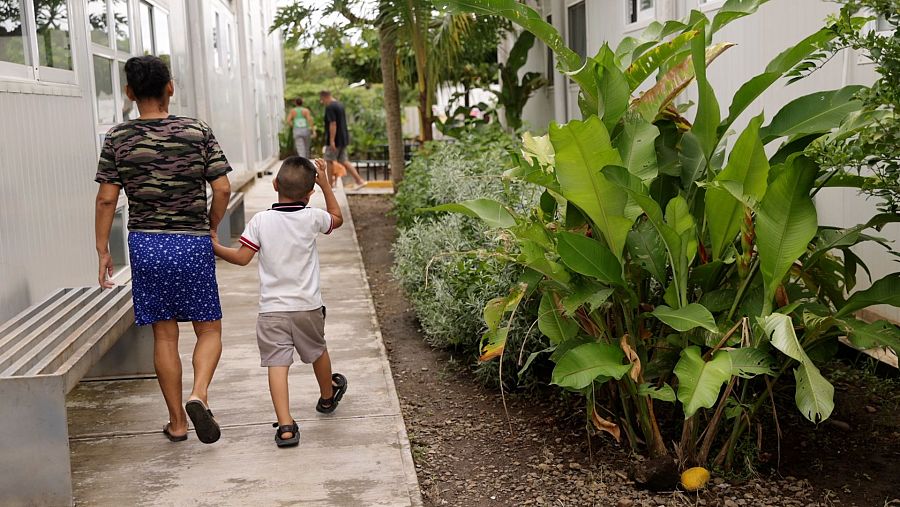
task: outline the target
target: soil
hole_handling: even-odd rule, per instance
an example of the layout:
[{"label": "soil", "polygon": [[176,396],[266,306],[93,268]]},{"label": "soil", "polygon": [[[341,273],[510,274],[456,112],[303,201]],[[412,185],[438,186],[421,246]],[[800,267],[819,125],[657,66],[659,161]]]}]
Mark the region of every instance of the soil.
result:
[{"label": "soil", "polygon": [[538,505],[545,506],[774,506],[900,506],[900,487],[896,468],[900,461],[900,423],[897,419],[898,405],[878,400],[876,392],[855,392],[853,378],[838,386],[838,407],[845,406],[848,412],[836,411],[836,417],[850,426],[826,424],[817,429],[792,415],[784,417],[780,473],[762,467],[748,479],[728,481],[716,475],[701,493],[651,492],[639,489],[630,478],[630,470],[644,459],[605,436],[587,437],[580,409],[551,392],[526,394],[505,392],[506,410],[500,391],[479,385],[465,359],[430,347],[424,340],[413,311],[391,275],[393,256],[391,249],[396,233],[390,196],[349,196],[367,273],[413,451],[420,486],[426,506]]}]

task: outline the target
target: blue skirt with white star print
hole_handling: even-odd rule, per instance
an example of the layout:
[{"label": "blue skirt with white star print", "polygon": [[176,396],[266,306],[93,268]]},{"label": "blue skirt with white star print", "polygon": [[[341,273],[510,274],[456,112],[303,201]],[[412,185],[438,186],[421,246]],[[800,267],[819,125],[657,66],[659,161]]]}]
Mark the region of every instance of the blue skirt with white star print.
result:
[{"label": "blue skirt with white star print", "polygon": [[131,231],[128,240],[132,277],[132,288],[136,325],[148,325],[158,321],[175,320],[180,322],[221,320],[222,316],[216,277],[215,258],[210,237],[181,234],[137,232]]}]

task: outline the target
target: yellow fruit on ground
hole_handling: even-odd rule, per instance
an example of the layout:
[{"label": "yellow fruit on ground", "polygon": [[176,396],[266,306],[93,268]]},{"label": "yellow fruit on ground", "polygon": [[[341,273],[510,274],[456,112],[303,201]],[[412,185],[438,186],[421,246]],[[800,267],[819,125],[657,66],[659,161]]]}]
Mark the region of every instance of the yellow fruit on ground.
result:
[{"label": "yellow fruit on ground", "polygon": [[696,491],[703,488],[710,479],[710,472],[706,469],[702,467],[694,467],[684,471],[681,475],[681,485],[688,491]]}]

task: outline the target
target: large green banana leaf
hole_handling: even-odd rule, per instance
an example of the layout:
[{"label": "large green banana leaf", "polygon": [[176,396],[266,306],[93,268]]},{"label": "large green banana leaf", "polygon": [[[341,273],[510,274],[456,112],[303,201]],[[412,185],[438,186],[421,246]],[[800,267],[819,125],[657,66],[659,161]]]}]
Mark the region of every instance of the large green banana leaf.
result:
[{"label": "large green banana leaf", "polygon": [[576,205],[592,220],[614,255],[621,260],[627,235],[633,223],[625,214],[628,196],[602,173],[603,167],[622,164],[619,153],[612,145],[606,128],[598,117],[593,116],[584,121],[574,120],[563,126],[553,124],[550,128],[550,137],[555,152],[556,172],[563,196]]},{"label": "large green banana leaf", "polygon": [[678,379],[678,399],[682,402],[685,419],[691,418],[700,408],[709,408],[716,404],[722,386],[732,378],[732,364],[729,354],[725,351],[718,351],[708,363],[702,357],[698,346],[690,346],[682,350],[680,359],[674,368],[674,372]]},{"label": "large green banana leaf", "polygon": [[770,313],[775,292],[790,268],[807,249],[810,242],[816,234],[818,225],[816,210],[810,194],[816,175],[817,165],[806,157],[796,156],[789,159],[784,168],[769,186],[758,210],[756,228],[760,267],[764,282],[765,292],[763,315]]}]

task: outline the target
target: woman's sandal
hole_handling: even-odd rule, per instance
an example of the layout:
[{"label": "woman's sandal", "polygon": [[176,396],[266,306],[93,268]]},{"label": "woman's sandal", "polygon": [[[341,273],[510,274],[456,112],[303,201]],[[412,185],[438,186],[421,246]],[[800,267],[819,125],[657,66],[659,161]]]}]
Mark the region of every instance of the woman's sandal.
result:
[{"label": "woman's sandal", "polygon": [[346,377],[338,373],[332,374],[333,396],[329,399],[320,398],[315,409],[319,412],[325,414],[330,414],[336,409],[338,404],[347,390],[348,383]]},{"label": "woman's sandal", "polygon": [[184,441],[188,439],[187,433],[183,435],[178,436],[173,434],[169,431],[170,425],[172,423],[168,423],[163,427],[163,432],[168,439],[172,442],[180,442]]},{"label": "woman's sandal", "polygon": [[[299,427],[295,420],[292,424],[279,426],[277,422],[273,423],[273,427],[277,428],[275,436],[275,442],[278,447],[291,447],[299,444],[300,438]],[[292,436],[288,438],[284,438],[281,436],[285,433],[292,433]]]},{"label": "woman's sandal", "polygon": [[206,444],[210,444],[218,441],[221,435],[220,428],[211,411],[201,400],[190,400],[185,404],[185,409],[193,424],[195,430],[200,441]]}]

